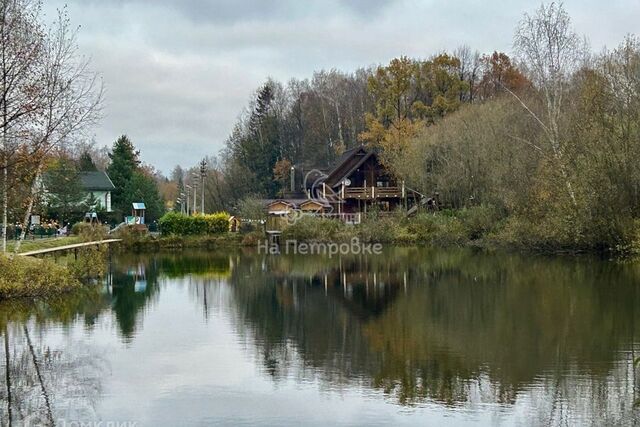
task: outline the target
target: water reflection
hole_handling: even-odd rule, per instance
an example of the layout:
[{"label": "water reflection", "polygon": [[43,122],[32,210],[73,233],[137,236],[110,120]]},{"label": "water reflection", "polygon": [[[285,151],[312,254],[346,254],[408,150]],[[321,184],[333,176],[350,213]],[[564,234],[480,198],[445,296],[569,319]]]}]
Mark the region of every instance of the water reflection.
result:
[{"label": "water reflection", "polygon": [[[480,254],[465,250],[443,252],[420,249],[397,249],[380,257],[337,258],[332,261],[290,257],[246,258],[233,273],[232,284],[243,323],[261,349],[265,370],[276,378],[289,376],[291,346],[302,361],[303,370],[332,383],[362,382],[382,390],[404,406],[432,400],[445,405],[494,403],[512,405],[519,399],[537,399],[529,408],[540,422],[555,424],[567,417],[616,421],[633,416],[630,404],[637,393],[633,368],[635,330],[639,320],[634,308],[640,303],[636,289],[639,267],[583,259],[522,257],[513,255]],[[267,278],[256,271],[269,271]]]},{"label": "water reflection", "polygon": [[[322,390],[344,393],[367,389],[383,395],[378,405],[397,404],[419,412],[420,408],[477,413],[488,411],[514,423],[539,424],[617,424],[637,421],[631,404],[637,396],[636,375],[632,363],[638,352],[634,334],[639,321],[635,308],[640,302],[636,289],[640,268],[635,264],[621,264],[591,259],[530,257],[459,250],[396,248],[379,256],[359,257],[269,256],[250,252],[125,254],[115,260],[106,285],[50,301],[0,303],[0,328],[4,341],[2,376],[0,423],[23,422],[30,417],[39,424],[59,419],[82,420],[103,418],[97,407],[108,407],[110,393],[104,391],[106,380],[119,383],[127,394],[132,373],[127,365],[114,372],[112,362],[121,367],[123,359],[151,360],[155,357],[190,357],[225,321],[231,325],[233,337],[217,336],[212,357],[225,354],[242,342],[242,351],[254,358],[262,376],[275,385],[318,383]],[[135,416],[145,396],[138,396],[120,404]],[[145,342],[159,330],[168,341],[165,349]],[[151,374],[161,374],[153,364],[149,362]],[[192,375],[205,368],[194,364]],[[234,359],[220,359],[229,365],[233,367]],[[201,392],[214,399],[216,391]],[[155,387],[150,378],[146,387]]]}]

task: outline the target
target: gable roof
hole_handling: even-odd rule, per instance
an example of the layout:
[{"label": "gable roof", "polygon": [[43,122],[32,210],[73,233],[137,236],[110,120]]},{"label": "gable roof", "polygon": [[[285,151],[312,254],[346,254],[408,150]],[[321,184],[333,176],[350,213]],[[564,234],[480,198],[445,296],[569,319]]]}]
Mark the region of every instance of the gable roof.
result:
[{"label": "gable roof", "polygon": [[267,199],[263,200],[264,206],[268,208],[279,203],[285,204],[293,208],[297,208],[307,203],[312,202],[319,205],[323,207],[330,207],[330,204],[323,201],[322,200],[305,198],[306,199],[282,198],[277,199]]},{"label": "gable roof", "polygon": [[374,151],[366,150],[363,145],[346,151],[339,158],[334,166],[329,172],[325,182],[328,186],[333,187],[339,184],[350,175],[371,156],[375,155]]},{"label": "gable roof", "polygon": [[80,172],[79,176],[83,189],[89,191],[111,191],[115,189],[114,185],[106,173],[102,171],[90,171],[86,172]]}]

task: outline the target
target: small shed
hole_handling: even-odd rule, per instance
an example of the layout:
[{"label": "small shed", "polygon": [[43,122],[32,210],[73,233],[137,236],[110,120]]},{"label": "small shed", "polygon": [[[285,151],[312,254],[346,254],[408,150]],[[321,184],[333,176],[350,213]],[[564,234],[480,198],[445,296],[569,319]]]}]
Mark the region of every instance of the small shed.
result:
[{"label": "small shed", "polygon": [[273,215],[280,216],[286,215],[290,212],[295,208],[295,204],[281,199],[273,201],[267,205],[267,210],[269,215]]},{"label": "small shed", "polygon": [[319,213],[324,213],[328,205],[318,200],[313,199],[309,199],[299,204],[300,211],[306,212]]}]

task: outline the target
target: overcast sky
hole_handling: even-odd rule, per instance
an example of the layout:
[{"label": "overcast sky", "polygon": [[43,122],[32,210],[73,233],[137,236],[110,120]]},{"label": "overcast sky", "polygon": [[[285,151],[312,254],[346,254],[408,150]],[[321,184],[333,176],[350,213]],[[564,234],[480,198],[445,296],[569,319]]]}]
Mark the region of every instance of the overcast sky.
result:
[{"label": "overcast sky", "polygon": [[[142,158],[167,174],[175,164],[190,166],[206,155],[216,154],[220,150],[236,119],[257,87],[269,76],[285,82],[291,77],[308,78],[316,70],[334,68],[350,72],[361,66],[384,63],[400,55],[423,57],[464,44],[484,52],[498,50],[510,53],[514,29],[523,13],[533,11],[541,2],[530,0],[439,0],[76,0],[45,0],[46,19],[52,20],[56,8],[67,5],[73,24],[81,26],[79,42],[82,53],[91,57],[94,69],[102,74],[106,89],[105,116],[95,133],[98,145],[110,145],[121,134],[128,134],[142,153]],[[640,0],[573,0],[564,2],[578,31],[587,36],[594,50],[616,46],[627,33],[638,32],[640,19]]]}]

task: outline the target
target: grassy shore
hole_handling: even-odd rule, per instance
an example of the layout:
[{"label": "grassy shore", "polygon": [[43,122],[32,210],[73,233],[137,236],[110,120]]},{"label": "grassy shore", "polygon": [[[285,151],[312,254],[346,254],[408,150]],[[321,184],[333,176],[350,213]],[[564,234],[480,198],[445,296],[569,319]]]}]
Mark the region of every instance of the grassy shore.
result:
[{"label": "grassy shore", "polygon": [[578,233],[558,233],[553,224],[535,223],[514,216],[506,217],[499,211],[489,206],[479,206],[474,208],[424,213],[408,218],[402,215],[370,216],[359,225],[346,225],[335,220],[310,217],[304,217],[282,231],[281,240],[328,242],[348,242],[355,238],[363,242],[381,243],[395,245],[471,246],[489,249],[500,249],[544,253],[608,253],[618,256],[640,256],[640,224],[630,224],[624,234],[600,239]]},{"label": "grassy shore", "polygon": [[0,300],[9,298],[24,297],[37,297],[54,295],[81,288],[81,283],[71,270],[64,266],[56,264],[50,261],[29,257],[15,256],[11,258],[0,254]]},{"label": "grassy shore", "polygon": [[[579,233],[559,233],[554,224],[534,223],[515,216],[507,216],[491,206],[478,206],[473,208],[421,213],[409,219],[400,212],[392,215],[382,215],[370,214],[361,224],[348,225],[336,220],[309,216],[303,217],[282,231],[281,241],[294,240],[300,242],[332,242],[339,243],[350,242],[355,238],[364,243],[379,243],[404,246],[427,245],[438,247],[459,246],[470,246],[493,250],[506,250],[554,254],[581,253],[607,253],[617,257],[640,256],[640,224],[630,224],[623,234],[600,239],[595,236],[586,236]],[[148,251],[162,249],[204,248],[210,249],[240,246],[256,246],[267,238],[261,230],[248,233],[237,233],[174,235],[156,237],[126,233],[118,236],[124,239],[123,248],[135,251]]]},{"label": "grassy shore", "polygon": [[178,249],[195,248],[210,249],[230,247],[238,247],[243,245],[244,236],[237,233],[225,233],[217,235],[200,235],[178,236],[174,235],[162,236],[155,236],[148,234],[136,234],[122,233],[116,237],[124,239],[119,246],[123,249],[135,252],[144,252],[162,249]]},{"label": "grassy shore", "polygon": [[[23,241],[20,248],[19,253],[28,252],[43,249],[47,249],[79,243],[83,240],[78,236],[71,236],[67,237],[40,238],[36,239]],[[9,241],[7,247],[8,252],[12,253],[14,250],[16,242],[14,241]]]},{"label": "grassy shore", "polygon": [[[27,297],[48,297],[65,293],[82,288],[82,283],[95,278],[104,277],[106,270],[106,258],[108,249],[104,247],[90,247],[79,249],[75,256],[66,253],[55,262],[49,259],[41,259],[12,254],[16,242],[11,242],[8,254],[0,254],[0,300],[12,298]],[[88,226],[75,236],[58,238],[26,240],[21,246],[20,253],[36,250],[53,248],[88,241],[99,240],[105,238],[105,230],[101,228]]]}]

